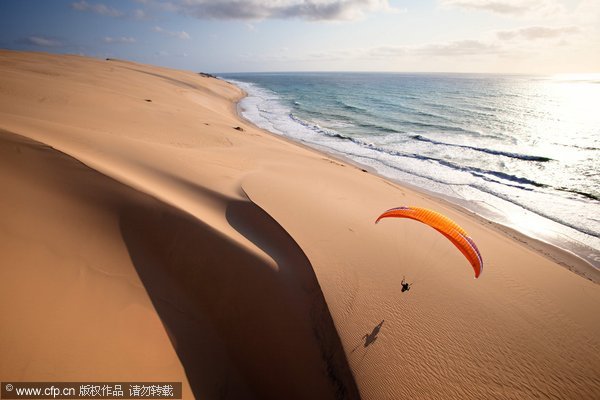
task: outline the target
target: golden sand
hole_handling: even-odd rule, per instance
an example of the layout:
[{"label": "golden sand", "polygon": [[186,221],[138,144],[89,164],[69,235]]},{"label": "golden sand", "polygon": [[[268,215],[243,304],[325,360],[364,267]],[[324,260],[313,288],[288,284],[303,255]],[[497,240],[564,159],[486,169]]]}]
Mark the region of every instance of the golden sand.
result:
[{"label": "golden sand", "polygon": [[[489,224],[447,203],[390,182],[344,162],[283,140],[242,121],[235,113],[235,103],[244,93],[226,82],[192,73],[115,60],[0,51],[0,317],[0,381],[182,381],[185,398],[271,399],[532,399],[537,398],[600,399],[600,287]],[[388,220],[373,224],[382,211],[404,204],[434,209],[456,221],[477,241],[486,267],[477,281],[464,257],[435,231],[414,221]],[[403,276],[414,283],[409,293],[399,291]],[[538,243],[539,249],[557,259],[556,250]]]}]

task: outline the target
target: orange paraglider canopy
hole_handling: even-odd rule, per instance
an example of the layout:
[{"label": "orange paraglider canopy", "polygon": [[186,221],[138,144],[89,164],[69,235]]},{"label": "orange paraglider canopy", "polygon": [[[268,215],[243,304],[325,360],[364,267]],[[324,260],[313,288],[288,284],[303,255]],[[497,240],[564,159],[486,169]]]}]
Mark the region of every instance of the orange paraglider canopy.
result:
[{"label": "orange paraglider canopy", "polygon": [[433,228],[439,232],[452,242],[457,249],[464,255],[473,267],[475,274],[475,278],[479,277],[483,269],[483,263],[481,255],[475,243],[461,227],[449,218],[435,211],[423,208],[405,206],[403,207],[393,208],[380,215],[375,222],[378,223],[381,219],[390,217],[401,218],[407,218],[415,220],[425,224]]}]

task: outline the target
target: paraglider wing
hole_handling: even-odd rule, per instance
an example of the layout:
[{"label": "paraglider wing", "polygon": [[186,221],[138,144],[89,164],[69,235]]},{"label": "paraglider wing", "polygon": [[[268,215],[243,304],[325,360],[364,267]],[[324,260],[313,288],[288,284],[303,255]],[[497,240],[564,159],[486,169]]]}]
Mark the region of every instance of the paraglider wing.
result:
[{"label": "paraglider wing", "polygon": [[431,227],[439,232],[452,242],[455,247],[462,253],[472,266],[475,273],[475,278],[479,277],[483,269],[483,263],[481,255],[475,243],[461,227],[449,218],[437,212],[428,209],[417,207],[398,207],[386,211],[377,218],[376,224],[382,219],[391,217],[400,218],[407,218],[415,220],[425,224]]}]

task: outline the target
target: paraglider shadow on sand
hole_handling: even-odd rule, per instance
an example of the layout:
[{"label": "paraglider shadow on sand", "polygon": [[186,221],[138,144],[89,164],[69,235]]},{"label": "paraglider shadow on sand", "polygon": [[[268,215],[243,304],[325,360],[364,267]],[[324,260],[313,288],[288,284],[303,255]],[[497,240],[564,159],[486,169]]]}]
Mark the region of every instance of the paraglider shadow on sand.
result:
[{"label": "paraglider shadow on sand", "polygon": [[[353,349],[351,353],[354,353],[361,345],[361,343],[364,348],[366,348],[371,345],[377,340],[377,336],[379,333],[384,323],[383,319],[379,324],[375,326],[371,332],[372,333],[367,333],[361,337],[361,342],[357,344]],[[362,343],[363,339],[365,343]]]},{"label": "paraglider shadow on sand", "polygon": [[351,352],[352,355],[356,352],[360,353],[361,351],[357,351],[362,349],[362,353],[361,357],[357,355],[353,357],[360,357],[357,362],[355,358],[354,368],[357,372],[359,370],[369,350],[370,346],[376,342],[379,333],[384,323],[383,319],[379,324],[374,327],[370,333],[367,333],[362,336],[359,342],[353,349]]}]

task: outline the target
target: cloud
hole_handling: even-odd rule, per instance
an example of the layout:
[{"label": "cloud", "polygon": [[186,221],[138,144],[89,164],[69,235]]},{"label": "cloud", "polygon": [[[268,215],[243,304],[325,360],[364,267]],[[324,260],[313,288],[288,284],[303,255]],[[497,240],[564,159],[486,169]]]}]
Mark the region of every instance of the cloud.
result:
[{"label": "cloud", "polygon": [[459,40],[449,42],[425,44],[408,48],[408,52],[413,54],[420,55],[446,57],[465,56],[497,54],[503,50],[497,44],[476,40]]},{"label": "cloud", "polygon": [[397,57],[407,55],[409,51],[409,46],[378,46],[368,49],[366,52],[366,56],[376,58],[382,58]]},{"label": "cloud", "polygon": [[396,46],[390,45],[353,49],[338,49],[325,52],[313,53],[309,56],[314,59],[320,59],[324,58],[340,60],[355,59],[392,59],[400,57],[464,57],[486,55],[499,55],[505,53],[505,49],[498,43],[474,40],[460,40],[456,41],[433,43],[427,43],[412,45],[400,45]]},{"label": "cloud", "polygon": [[71,8],[72,8],[78,11],[88,12],[92,12],[101,15],[113,17],[120,17],[124,16],[124,13],[118,10],[101,3],[89,3],[84,0],[79,1],[71,3]]},{"label": "cloud", "polygon": [[427,43],[409,46],[389,46],[377,47],[370,50],[370,54],[383,57],[394,56],[419,56],[450,57],[473,56],[499,54],[504,51],[501,46],[495,43],[477,40],[458,40],[454,41],[433,43]]},{"label": "cloud", "polygon": [[132,37],[108,37],[108,36],[103,38],[104,43],[111,44],[131,44],[136,42],[136,39]]},{"label": "cloud", "polygon": [[566,11],[565,8],[555,0],[439,0],[443,6],[448,6],[495,13],[509,15],[520,15],[532,13],[539,13],[547,15]]},{"label": "cloud", "polygon": [[390,6],[388,0],[184,0],[172,4],[177,11],[200,19],[226,19],[249,20],[276,19],[291,19],[295,18],[314,21],[327,20],[352,20],[364,17],[369,12],[383,11],[392,12],[397,10]]},{"label": "cloud", "polygon": [[65,46],[63,42],[55,38],[47,37],[39,35],[34,35],[18,40],[18,44],[19,43],[32,46],[47,47],[60,47]]},{"label": "cloud", "polygon": [[442,5],[469,9],[489,11],[504,14],[519,14],[528,11],[530,6],[529,1],[521,1],[499,0],[495,1],[491,0],[441,0]]},{"label": "cloud", "polygon": [[554,27],[533,26],[512,30],[498,31],[496,34],[499,39],[504,40],[510,40],[519,38],[528,40],[547,39],[557,38],[569,35],[580,33],[580,28],[574,26]]},{"label": "cloud", "polygon": [[172,31],[170,31],[158,26],[155,26],[152,31],[163,34],[167,36],[174,37],[184,40],[190,39],[190,35],[187,32],[183,31],[178,32]]},{"label": "cloud", "polygon": [[149,18],[145,10],[141,9],[136,9],[132,11],[131,16],[134,18],[132,19],[141,20],[145,20],[149,19]]}]

